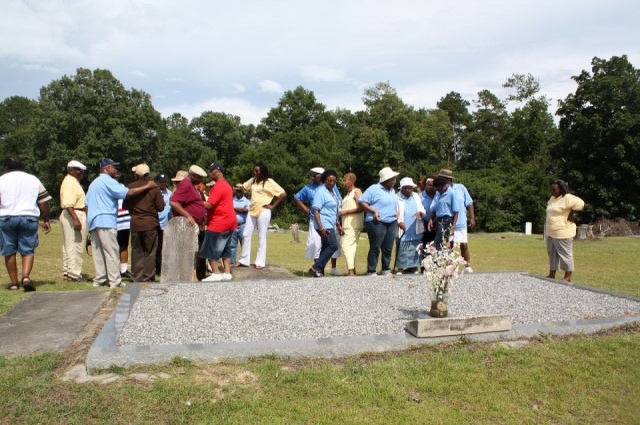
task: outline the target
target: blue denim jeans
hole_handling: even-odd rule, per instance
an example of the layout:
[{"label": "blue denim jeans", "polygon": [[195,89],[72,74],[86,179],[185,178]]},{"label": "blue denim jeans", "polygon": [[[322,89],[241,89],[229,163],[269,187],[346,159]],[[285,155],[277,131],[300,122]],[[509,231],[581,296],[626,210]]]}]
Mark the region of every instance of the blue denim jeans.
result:
[{"label": "blue denim jeans", "polygon": [[327,237],[325,238],[321,237],[321,249],[319,257],[313,265],[313,269],[323,274],[324,274],[324,269],[327,263],[331,258],[332,255],[337,251],[339,247],[339,243],[335,228],[331,229],[327,229]]},{"label": "blue denim jeans", "polygon": [[233,231],[230,241],[230,246],[231,252],[230,254],[231,264],[237,264],[237,248],[239,243],[242,244],[242,235],[244,230],[245,224],[244,224],[239,225],[237,229]]},{"label": "blue denim jeans", "polygon": [[375,220],[365,223],[365,229],[368,235],[370,247],[368,252],[367,261],[367,273],[375,273],[377,268],[380,251],[382,251],[382,267],[381,271],[385,271],[390,270],[391,257],[394,243],[398,233],[398,224],[396,220],[390,223],[383,223]]},{"label": "blue denim jeans", "polygon": [[438,218],[437,227],[434,243],[435,248],[439,251],[448,244],[451,233],[452,217],[450,216],[445,216]]}]

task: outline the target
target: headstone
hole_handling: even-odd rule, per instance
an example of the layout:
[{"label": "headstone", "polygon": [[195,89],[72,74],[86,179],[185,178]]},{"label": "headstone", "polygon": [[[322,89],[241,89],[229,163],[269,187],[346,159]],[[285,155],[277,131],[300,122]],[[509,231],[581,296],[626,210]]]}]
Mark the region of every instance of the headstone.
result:
[{"label": "headstone", "polygon": [[299,234],[299,227],[298,223],[294,223],[290,226],[292,233],[292,243],[300,243]]},{"label": "headstone", "polygon": [[164,230],[162,258],[161,282],[171,283],[188,282],[194,281],[194,263],[195,255],[198,249],[198,226],[189,226],[189,222],[187,218],[183,217],[173,217],[167,224]]},{"label": "headstone", "polygon": [[526,222],[525,225],[525,235],[531,235],[532,233],[532,223],[530,222]]}]

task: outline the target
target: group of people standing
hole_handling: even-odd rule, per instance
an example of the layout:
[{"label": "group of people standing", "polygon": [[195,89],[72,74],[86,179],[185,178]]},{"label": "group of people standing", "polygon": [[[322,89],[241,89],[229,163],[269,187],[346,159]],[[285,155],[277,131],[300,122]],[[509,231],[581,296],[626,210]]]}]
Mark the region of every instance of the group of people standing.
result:
[{"label": "group of people standing", "polygon": [[[86,281],[81,272],[87,231],[90,235],[95,271],[94,286],[124,287],[122,278],[128,275],[126,256],[123,269],[122,252],[131,239],[131,280],[138,282],[152,282],[161,272],[163,229],[173,215],[185,217],[190,225],[199,227],[199,251],[193,263],[197,280],[212,281],[230,280],[232,267],[250,267],[252,233],[258,232],[258,249],[254,264],[258,271],[266,266],[268,228],[272,212],[286,197],[286,191],[272,179],[266,164],[259,162],[254,165],[252,178],[233,187],[225,180],[223,164],[213,163],[204,170],[196,165],[175,174],[173,192],[168,189],[168,175],[159,172],[151,182],[149,166],[141,163],[132,168],[136,180],[127,187],[118,181],[121,175],[120,164],[105,157],[99,164],[100,174],[91,183],[86,195],[80,183],[87,167],[75,159],[70,161],[60,189],[64,279],[68,281]],[[308,272],[315,277],[324,276],[326,264],[331,261],[331,275],[342,275],[335,262],[344,253],[349,277],[357,274],[355,261],[357,244],[362,230],[366,231],[369,241],[366,275],[375,276],[381,261],[380,275],[418,273],[421,261],[419,245],[432,243],[439,250],[451,243],[459,243],[467,265],[466,272],[471,272],[467,228],[475,228],[475,212],[471,196],[464,184],[454,183],[453,172],[447,169],[420,179],[416,185],[411,177],[403,177],[395,190],[398,173],[387,167],[379,171],[379,182],[362,191],[356,185],[356,174],[346,173],[341,180],[346,193],[342,199],[337,188],[338,173],[315,166],[310,171],[311,182],[295,194],[294,201],[309,217],[309,230],[305,255],[314,261]],[[19,157],[9,157],[4,160],[4,173],[0,178],[0,247],[11,281],[6,289],[36,290],[29,277],[38,240],[38,216],[42,216],[45,234],[50,232],[48,201],[52,198],[36,177],[23,172]],[[552,184],[552,196],[548,203],[546,233],[550,264],[549,277],[554,277],[558,266],[565,271],[565,280],[570,281],[573,265],[571,241],[575,234],[574,213],[585,207],[582,200],[569,194],[567,184],[559,179]],[[18,279],[16,252],[22,255],[22,280]],[[391,265],[394,243],[396,247],[396,260]],[[202,181],[208,176],[212,182],[205,186]],[[238,243],[242,247],[239,260],[237,256]],[[129,230],[123,227],[124,222],[129,222]]]},{"label": "group of people standing", "polygon": [[340,251],[344,252],[349,276],[356,276],[355,257],[358,238],[362,230],[366,231],[370,243],[367,258],[367,275],[377,275],[378,262],[382,261],[380,275],[390,275],[392,271],[391,255],[396,244],[396,258],[393,266],[398,274],[419,272],[422,256],[417,246],[433,242],[438,250],[450,242],[460,243],[463,255],[467,263],[467,272],[472,272],[467,237],[467,208],[470,216],[469,226],[473,229],[475,225],[475,212],[472,198],[464,185],[453,182],[453,172],[443,168],[437,176],[428,176],[420,180],[419,190],[411,177],[406,177],[401,180],[396,193],[396,184],[398,173],[387,167],[379,171],[379,183],[370,186],[364,193],[356,186],[356,176],[352,173],[344,174],[342,182],[347,193],[342,201],[336,187],[338,177],[336,171],[315,167],[310,170],[312,181],[295,195],[295,202],[310,216],[309,233],[307,242],[306,257],[315,260],[308,272],[315,277],[321,277],[330,258],[333,262],[330,274],[340,274],[335,265],[335,259],[340,256]]}]

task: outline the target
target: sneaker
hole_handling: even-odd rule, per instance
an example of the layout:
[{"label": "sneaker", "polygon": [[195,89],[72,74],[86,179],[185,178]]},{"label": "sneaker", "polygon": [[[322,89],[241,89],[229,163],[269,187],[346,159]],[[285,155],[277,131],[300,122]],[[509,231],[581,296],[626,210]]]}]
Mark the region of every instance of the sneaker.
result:
[{"label": "sneaker", "polygon": [[403,274],[403,272],[399,272],[401,271],[397,272],[394,274],[397,276],[402,276]]},{"label": "sneaker", "polygon": [[332,268],[330,272],[331,275],[336,276],[343,276],[343,272],[342,274],[337,268]]},{"label": "sneaker", "polygon": [[101,283],[97,282],[93,282],[93,286],[96,287],[100,287],[105,286],[108,284],[105,282]]},{"label": "sneaker", "polygon": [[372,273],[367,273],[367,276],[372,277],[373,277],[377,276],[376,272],[370,272]]},{"label": "sneaker", "polygon": [[214,282],[223,280],[223,275],[219,273],[215,274],[212,274],[208,277],[204,279],[201,280],[204,282]]},{"label": "sneaker", "polygon": [[126,287],[126,284],[124,282],[120,282],[119,284],[110,285],[111,290],[112,289],[120,287]]},{"label": "sneaker", "polygon": [[391,270],[384,270],[381,272],[381,276],[387,276],[391,275]]},{"label": "sneaker", "polygon": [[132,277],[130,271],[126,270],[125,272],[121,272],[120,274],[122,279],[131,279]]},{"label": "sneaker", "polygon": [[232,274],[228,273],[224,273],[222,275],[222,279],[220,279],[224,281],[228,281],[232,280],[233,277]]},{"label": "sneaker", "polygon": [[466,267],[464,270],[465,273],[469,273],[470,274],[474,273],[473,269],[469,266],[470,267]]},{"label": "sneaker", "polygon": [[66,278],[66,281],[71,282],[87,282],[90,280],[82,276],[81,276],[77,278],[69,277]]}]

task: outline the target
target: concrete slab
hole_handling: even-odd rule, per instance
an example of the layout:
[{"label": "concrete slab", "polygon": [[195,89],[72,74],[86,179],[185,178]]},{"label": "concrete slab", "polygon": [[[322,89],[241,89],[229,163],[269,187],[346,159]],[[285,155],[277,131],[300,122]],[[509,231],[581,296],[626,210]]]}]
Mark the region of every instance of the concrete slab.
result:
[{"label": "concrete slab", "polygon": [[109,292],[103,291],[72,291],[68,292],[37,292],[31,295],[17,305],[4,316],[0,318],[0,354],[7,356],[14,356],[45,352],[61,352],[65,351],[100,308],[109,296]]},{"label": "concrete slab", "polygon": [[428,338],[444,336],[463,335],[491,332],[502,332],[511,330],[512,326],[512,319],[510,314],[503,314],[499,315],[490,315],[467,317],[457,317],[437,318],[419,319],[406,322],[405,329],[414,336],[418,338]]}]

